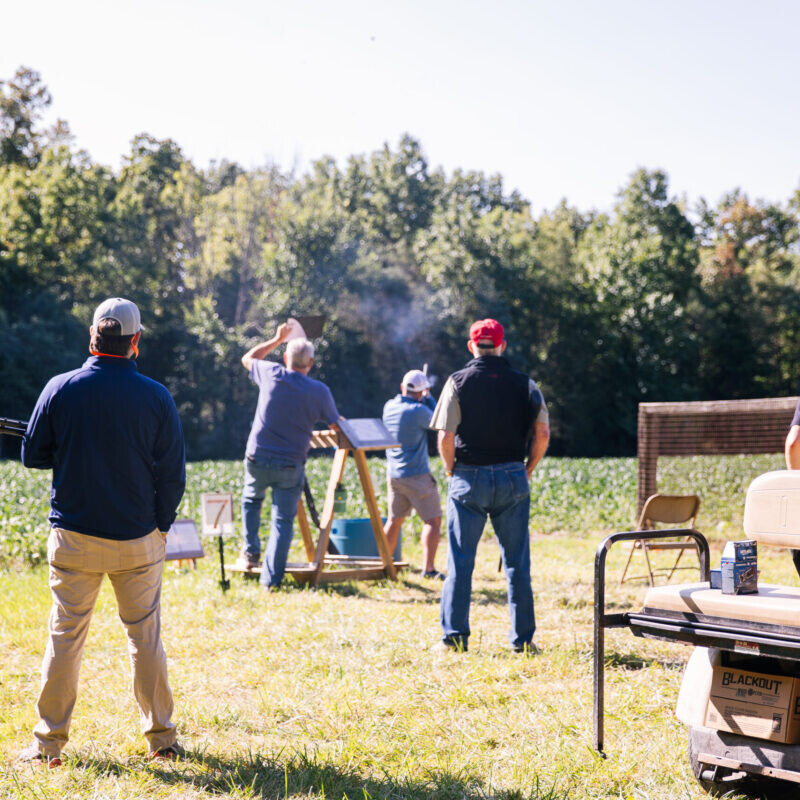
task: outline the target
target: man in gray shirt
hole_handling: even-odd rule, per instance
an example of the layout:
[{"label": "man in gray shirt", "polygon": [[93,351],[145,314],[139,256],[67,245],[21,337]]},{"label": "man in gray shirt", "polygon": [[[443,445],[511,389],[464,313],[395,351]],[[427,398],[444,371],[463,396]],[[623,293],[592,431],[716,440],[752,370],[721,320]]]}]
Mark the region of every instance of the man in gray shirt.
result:
[{"label": "man in gray shirt", "polygon": [[325,384],[307,377],[313,364],[314,346],[308,339],[301,338],[289,340],[284,357],[285,365],[265,360],[266,356],[289,338],[291,326],[284,322],[271,339],[250,349],[242,358],[242,363],[259,389],[259,397],[244,460],[244,488],[242,498],[242,514],[244,526],[244,546],[240,565],[250,568],[259,566],[261,551],[259,532],[261,509],[267,487],[272,489],[271,530],[261,574],[261,583],[265,588],[278,587],[283,578],[293,533],[293,525],[305,480],[304,467],[314,426],[319,421],[334,427],[339,417],[331,392]]}]

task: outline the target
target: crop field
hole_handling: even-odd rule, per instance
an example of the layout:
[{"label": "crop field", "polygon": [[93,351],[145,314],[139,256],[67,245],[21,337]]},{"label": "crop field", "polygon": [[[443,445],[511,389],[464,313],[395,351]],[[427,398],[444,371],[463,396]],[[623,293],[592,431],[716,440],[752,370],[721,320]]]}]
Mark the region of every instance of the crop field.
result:
[{"label": "crop field", "polygon": [[[536,534],[564,533],[574,537],[632,528],[636,518],[636,458],[580,459],[546,458],[535,472],[531,484],[531,533]],[[735,538],[742,519],[744,493],[751,479],[766,471],[784,468],[782,455],[666,458],[659,460],[659,491],[663,493],[699,493],[702,503],[698,526],[707,535]],[[0,565],[35,565],[46,560],[47,518],[51,472],[26,470],[16,461],[0,462]],[[232,491],[237,505],[242,486],[242,465],[232,461],[210,461],[187,464],[187,489],[178,516],[200,520],[200,494],[211,491]],[[326,458],[311,458],[306,471],[318,509],[322,508],[331,461]],[[344,482],[348,492],[348,517],[367,516],[354,465],[348,465]],[[385,513],[384,461],[376,458],[369,461],[381,510]],[[446,482],[439,458],[432,460],[432,468],[443,493]],[[421,526],[416,517],[406,527],[418,536]],[[265,535],[268,529],[268,515],[261,518]],[[228,540],[226,547],[234,554],[237,545]],[[301,550],[297,544],[293,556],[300,557]]]},{"label": "crop field", "polygon": [[[15,753],[30,741],[49,604],[44,551],[49,473],[28,473],[12,462],[0,463],[0,798],[92,798],[304,798],[344,800],[378,798],[544,800],[634,799],[695,800],[706,796],[693,779],[686,756],[686,729],[673,715],[688,647],[634,638],[628,631],[609,631],[606,656],[606,759],[591,750],[593,553],[605,532],[631,528],[635,517],[635,459],[576,460],[546,459],[533,479],[531,535],[539,656],[521,657],[508,650],[505,580],[497,571],[497,548],[489,529],[480,546],[473,589],[471,650],[463,654],[436,652],[440,583],[419,578],[419,524],[415,517],[404,532],[404,555],[413,565],[398,581],[347,583],[316,590],[298,588],[290,579],[278,592],[263,592],[256,583],[232,575],[232,589],[223,595],[217,584],[218,568],[210,542],[196,571],[168,563],[164,577],[163,630],[181,740],[189,754],[185,761],[166,765],[147,762],[130,685],[127,650],[109,584],[102,589],[84,655],[79,694],[64,766],[53,771],[14,764]],[[704,500],[697,526],[709,535],[715,561],[726,538],[739,538],[744,491],[754,475],[783,466],[779,457],[671,459],[660,462],[659,490],[666,492],[696,491]],[[199,519],[199,494],[207,490],[241,490],[241,464],[228,462],[189,464],[189,487],[180,515]],[[771,582],[799,583],[786,551],[764,548],[759,555],[762,575]],[[611,587],[608,605],[619,612],[642,602],[643,583]],[[330,461],[318,458],[309,463],[309,479],[320,507]],[[347,475],[349,517],[365,516],[352,466]],[[382,488],[383,464],[369,462],[377,483]],[[623,555],[610,558],[611,576],[620,574]],[[238,543],[231,539],[226,545],[232,558]],[[444,544],[437,561],[444,568]]]}]

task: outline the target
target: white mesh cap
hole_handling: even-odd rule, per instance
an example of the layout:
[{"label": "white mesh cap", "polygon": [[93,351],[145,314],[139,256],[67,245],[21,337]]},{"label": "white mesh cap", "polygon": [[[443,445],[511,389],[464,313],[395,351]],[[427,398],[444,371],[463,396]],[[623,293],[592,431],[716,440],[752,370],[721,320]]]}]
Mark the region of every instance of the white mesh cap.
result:
[{"label": "white mesh cap", "polygon": [[115,320],[121,325],[121,336],[130,336],[143,329],[141,322],[139,309],[132,301],[121,298],[109,298],[101,303],[95,310],[92,325],[96,328],[101,320],[109,318]]},{"label": "white mesh cap", "polygon": [[429,388],[430,385],[427,376],[420,370],[415,369],[407,372],[404,376],[401,384],[408,389],[415,392],[419,392]]}]

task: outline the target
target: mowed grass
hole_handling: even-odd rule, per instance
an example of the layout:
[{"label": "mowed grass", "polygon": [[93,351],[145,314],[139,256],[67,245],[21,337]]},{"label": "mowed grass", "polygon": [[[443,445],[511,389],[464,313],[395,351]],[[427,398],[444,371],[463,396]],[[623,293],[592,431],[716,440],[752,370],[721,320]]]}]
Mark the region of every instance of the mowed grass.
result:
[{"label": "mowed grass", "polygon": [[[470,651],[464,654],[436,653],[440,586],[409,571],[398,581],[348,583],[317,590],[300,589],[290,581],[279,592],[267,593],[236,575],[227,594],[217,587],[218,567],[212,547],[196,571],[167,566],[164,582],[163,627],[180,736],[191,757],[176,765],[148,763],[129,682],[127,650],[110,588],[106,582],[89,633],[65,767],[50,771],[12,764],[17,751],[31,739],[49,602],[45,567],[20,568],[17,560],[0,573],[0,798],[534,798],[704,798],[688,769],[685,727],[674,718],[674,708],[689,647],[637,639],[625,630],[607,634],[606,760],[591,750],[593,565],[595,549],[607,530],[631,528],[634,515],[635,461],[549,461],[544,463],[533,485],[532,554],[540,655],[525,659],[507,648],[508,617],[503,576],[497,572],[498,550],[489,528],[480,546],[474,583]],[[698,526],[710,534],[715,561],[726,538],[739,538],[743,489],[735,502],[730,495],[755,474],[782,466],[775,459],[675,460],[663,465],[661,491],[698,491],[715,514]],[[239,491],[239,464],[191,464],[185,514],[195,517],[199,492],[210,489]],[[645,592],[641,583],[616,587],[624,553],[611,551],[609,610],[637,607]],[[798,584],[787,552],[763,547],[759,555],[763,580]],[[404,556],[419,566],[416,519],[405,537]],[[326,462],[313,462],[309,469],[320,507]],[[684,483],[681,474],[693,469],[697,480],[721,479],[725,487]],[[351,517],[363,513],[350,478]],[[31,501],[17,515],[33,517],[42,507]],[[22,497],[36,494],[19,474]]]}]

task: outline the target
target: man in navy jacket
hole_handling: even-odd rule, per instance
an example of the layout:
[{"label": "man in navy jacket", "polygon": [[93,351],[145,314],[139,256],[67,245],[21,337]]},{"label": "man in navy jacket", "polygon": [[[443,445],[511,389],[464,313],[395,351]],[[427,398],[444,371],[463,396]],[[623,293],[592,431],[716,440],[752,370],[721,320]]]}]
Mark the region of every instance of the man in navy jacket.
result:
[{"label": "man in navy jacket", "polygon": [[142,329],[138,307],[128,299],[110,298],[97,307],[90,330],[90,358],[78,369],[51,378],[39,397],[23,440],[22,461],[27,468],[53,469],[48,556],[53,603],[49,623],[49,640],[45,652],[33,743],[20,755],[21,760],[58,765],[67,737],[76,696],[81,655],[90,620],[104,575],[108,575],[115,592],[120,618],[127,634],[133,677],[133,687],[151,757],[175,758],[180,752],[172,719],[173,703],[167,677],[166,658],[160,638],[160,597],[166,534],[173,521],[185,487],[185,455],[183,435],[175,404],[166,387],[139,374],[135,362]]}]

